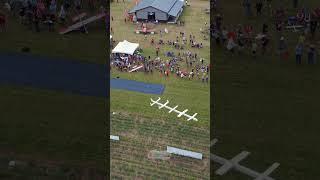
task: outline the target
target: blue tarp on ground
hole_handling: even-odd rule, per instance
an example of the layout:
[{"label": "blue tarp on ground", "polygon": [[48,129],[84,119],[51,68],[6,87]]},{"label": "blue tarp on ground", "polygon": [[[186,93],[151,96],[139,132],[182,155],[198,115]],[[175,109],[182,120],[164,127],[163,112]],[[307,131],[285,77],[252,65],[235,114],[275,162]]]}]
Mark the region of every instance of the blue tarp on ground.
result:
[{"label": "blue tarp on ground", "polygon": [[[19,86],[62,91],[68,93],[73,93],[82,95],[102,97],[107,97],[109,94],[108,81],[109,77],[109,73],[107,73],[107,67],[104,65],[85,63],[81,63],[73,61],[60,59],[55,59],[44,57],[33,56],[24,54],[0,54],[0,85],[10,85]],[[122,79],[110,79],[110,87],[112,88],[138,92],[152,94],[162,94],[164,90],[164,86],[159,84],[152,84]]]},{"label": "blue tarp on ground", "polygon": [[62,91],[69,93],[74,93],[82,95],[102,97],[107,97],[108,93],[107,83],[109,79],[106,66],[104,65],[85,63],[81,63],[68,60],[47,58],[48,57],[41,57],[22,54],[0,54],[0,85],[11,85],[27,87],[39,88]]},{"label": "blue tarp on ground", "polygon": [[115,79],[115,78],[110,80],[110,87],[116,89],[120,89],[124,90],[133,91],[150,94],[157,94],[161,95],[163,92],[165,87],[163,86],[165,85],[157,84],[153,84],[141,82],[131,80],[121,79]]}]

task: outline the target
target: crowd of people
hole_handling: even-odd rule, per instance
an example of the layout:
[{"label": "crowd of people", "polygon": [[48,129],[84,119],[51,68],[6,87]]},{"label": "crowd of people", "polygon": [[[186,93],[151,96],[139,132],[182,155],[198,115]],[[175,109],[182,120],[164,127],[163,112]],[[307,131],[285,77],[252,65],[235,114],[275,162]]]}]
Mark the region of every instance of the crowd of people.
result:
[{"label": "crowd of people", "polygon": [[[156,71],[159,72],[161,77],[165,77],[176,76],[177,78],[193,80],[194,79],[200,80],[204,83],[209,83],[209,78],[210,64],[207,62],[196,53],[191,51],[204,48],[203,41],[207,41],[209,40],[204,31],[202,38],[197,38],[193,33],[187,36],[186,32],[170,32],[171,34],[175,33],[175,38],[167,39],[165,34],[168,34],[168,29],[167,28],[154,32],[159,36],[144,34],[144,43],[150,43],[150,49],[155,48],[155,54],[151,56],[145,56],[140,53],[137,53],[133,55],[117,54],[111,54],[111,68],[115,68],[121,71],[129,71],[143,65],[143,68],[139,69],[148,74],[152,74]],[[137,25],[142,29],[148,27],[147,23],[153,23],[153,26],[158,24],[158,22],[144,22]],[[131,19],[126,16],[124,22],[126,23]],[[111,34],[114,35],[115,31],[114,32],[111,26]],[[118,17],[111,16],[111,21]],[[165,53],[164,56],[159,53],[161,52]],[[130,21],[134,24],[138,22]],[[209,35],[209,26],[208,28],[208,37]],[[116,42],[112,39],[113,44]],[[163,52],[165,48],[167,52]],[[204,26],[208,25],[206,22]],[[177,54],[173,53],[177,51]]]},{"label": "crowd of people", "polygon": [[[227,26],[224,22],[224,18],[220,11],[216,8],[215,15],[213,22],[211,25],[211,35],[215,42],[215,45],[223,47],[233,54],[236,52],[241,53],[248,51],[252,56],[256,57],[260,51],[263,56],[270,48],[269,47],[271,43],[276,43],[277,54],[283,59],[288,59],[290,52],[294,50],[290,49],[288,45],[289,32],[292,31],[296,34],[297,39],[296,40],[297,44],[295,50],[296,64],[301,64],[304,50],[307,49],[307,63],[312,64],[316,63],[317,31],[319,31],[320,8],[316,8],[310,11],[306,8],[297,9],[297,14],[293,16],[290,16],[287,10],[280,6],[272,8],[272,0],[255,0],[256,15],[252,13],[253,4],[251,0],[244,0],[243,4],[246,16],[254,17],[265,16],[264,18],[271,18],[271,23],[265,20],[261,28],[255,26],[250,24],[242,24]],[[297,8],[297,2],[293,1],[293,7]],[[269,13],[263,13],[265,12],[271,12]]]},{"label": "crowd of people", "polygon": [[[112,54],[111,57],[111,64],[112,64],[111,68],[114,67],[121,71],[125,71],[126,72],[138,66],[143,65],[142,72],[153,74],[154,71],[160,72],[160,76],[167,77],[174,75],[179,78],[185,79],[189,79],[189,80],[197,78],[198,80],[202,80],[202,82],[208,82],[209,78],[209,65],[205,64],[203,59],[197,59],[196,54],[192,54],[189,50],[177,56],[172,55],[172,56],[167,58],[167,60],[161,59],[160,57],[152,58],[150,56],[146,57],[142,55],[136,54],[132,55],[128,55]],[[185,65],[183,60],[185,57]]]},{"label": "crowd of people", "polygon": [[[199,58],[198,54],[186,49],[191,49],[196,44],[198,49],[203,47],[202,43],[196,43],[196,38],[194,35],[190,34],[188,41],[184,32],[180,32],[180,36],[176,33],[177,37],[176,37],[175,41],[171,40],[167,40],[167,43],[165,43],[161,36],[157,44],[154,38],[151,38],[150,45],[155,48],[155,54],[153,58],[144,56],[139,53],[133,55],[129,55],[111,54],[111,64],[119,70],[122,71],[128,71],[137,66],[143,65],[143,70],[146,74],[151,73],[151,75],[154,71],[158,71],[162,77],[168,77],[172,75],[176,75],[176,77],[186,79],[197,79],[208,83],[209,79],[209,64],[207,64],[203,58]],[[160,58],[160,53],[162,46],[170,47],[177,50],[179,54],[176,54],[172,51],[165,52],[165,56],[166,60]],[[178,44],[180,43],[184,45]]]},{"label": "crowd of people", "polygon": [[99,3],[98,0],[88,0],[86,5],[82,0],[64,0],[57,2],[57,0],[7,0],[4,4],[4,8],[10,13],[14,15],[19,17],[21,24],[25,25],[36,32],[40,32],[46,25],[49,31],[55,31],[55,24],[58,23],[64,26],[68,18],[72,15],[80,14],[78,13],[85,8],[94,11]]}]

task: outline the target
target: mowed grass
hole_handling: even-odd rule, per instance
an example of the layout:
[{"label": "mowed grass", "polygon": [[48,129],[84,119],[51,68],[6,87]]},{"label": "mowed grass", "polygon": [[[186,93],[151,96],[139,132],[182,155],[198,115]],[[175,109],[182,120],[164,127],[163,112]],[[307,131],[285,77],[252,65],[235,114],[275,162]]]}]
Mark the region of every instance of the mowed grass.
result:
[{"label": "mowed grass", "polygon": [[[113,178],[143,178],[164,179],[168,178],[173,179],[209,179],[209,153],[210,131],[210,84],[202,83],[199,79],[191,80],[177,78],[175,74],[168,77],[162,77],[156,70],[153,74],[120,72],[115,69],[111,69],[111,78],[119,77],[127,79],[152,83],[156,83],[165,85],[164,95],[155,95],[112,89],[110,94],[111,96],[111,112],[121,113],[120,114],[111,116],[111,134],[120,136],[120,142],[111,142],[111,157],[112,166],[111,173]],[[176,39],[176,34],[184,31],[188,38],[190,33],[196,36],[197,39],[204,44],[204,49],[194,49],[188,48],[182,51],[190,50],[193,52],[197,52],[199,57],[205,58],[208,65],[210,57],[210,50],[209,41],[203,40],[199,29],[204,27],[204,23],[209,21],[209,16],[201,10],[209,6],[209,1],[195,1],[194,5],[185,9],[181,18],[185,20],[185,27],[179,27],[175,25],[161,24],[156,26],[158,34],[147,36],[147,40],[144,40],[144,35],[139,34],[135,34],[136,25],[128,22],[124,23],[124,12],[135,5],[132,3],[111,3],[111,15],[115,19],[111,23],[114,32],[113,37],[118,42],[124,40],[139,43],[145,56],[155,57],[155,47],[150,44],[151,38],[154,38],[156,43],[160,38],[159,31],[166,27],[170,32],[162,37],[164,41]],[[167,145],[195,151],[205,154],[203,161],[174,156],[170,161],[159,161],[153,162],[147,158],[148,152],[152,150],[166,150]],[[177,118],[176,114],[168,114],[168,110],[156,108],[150,106],[150,98],[156,99],[161,96],[161,102],[170,101],[169,106],[179,105],[178,110],[188,109],[188,114],[198,113],[197,117],[199,121],[187,121],[185,117]],[[178,53],[175,49],[164,44],[160,49],[160,57],[163,59],[169,59],[163,55],[168,50]]]},{"label": "mowed grass", "polygon": [[[244,15],[244,10],[239,3],[223,1],[221,3],[225,26],[250,23],[254,26],[256,32],[262,31],[262,22],[269,22],[269,28],[273,40],[266,56],[259,55],[255,60],[247,53],[241,55],[231,56],[229,52],[215,46],[213,54],[214,62],[214,99],[216,111],[214,118],[214,136],[220,140],[215,146],[215,153],[226,158],[231,158],[243,150],[250,151],[251,155],[241,163],[246,166],[257,171],[262,172],[274,162],[280,162],[280,167],[270,175],[276,179],[291,179],[295,180],[314,179],[320,176],[317,166],[320,147],[318,142],[319,132],[319,119],[320,115],[318,110],[320,72],[319,65],[306,65],[306,52],[304,56],[304,64],[300,66],[295,66],[294,53],[294,48],[298,40],[298,34],[286,31],[284,34],[289,43],[290,57],[288,61],[283,61],[276,55],[277,43],[275,39],[278,35],[274,32],[274,27],[271,20],[265,16],[260,18],[254,17],[247,19]],[[223,176],[217,176],[213,178],[224,180],[242,180],[249,179],[246,175],[233,171]],[[302,1],[300,5],[304,4],[311,8],[320,6],[319,1]],[[294,12],[291,1],[284,1],[290,12]],[[317,43],[319,36],[319,32],[316,38],[307,42]],[[215,169],[221,166],[216,164]]]},{"label": "mowed grass", "polygon": [[[152,179],[209,179],[209,160],[208,129],[204,128],[196,128],[185,123],[185,122],[172,119],[171,120],[155,118],[144,118],[140,115],[135,115],[122,113],[122,114],[111,115],[111,133],[116,134],[120,136],[120,142],[112,142],[111,149],[111,172],[112,178],[116,178],[125,177],[129,179],[135,178]],[[203,153],[204,160],[197,160],[189,158],[175,156],[167,161],[158,160],[154,161],[148,159],[147,154],[152,150],[165,151],[167,145],[186,149]]]},{"label": "mowed grass", "polygon": [[[11,158],[18,158],[30,160],[44,160],[61,162],[71,167],[80,164],[105,170],[105,134],[105,98],[101,98],[73,95],[57,91],[33,89],[29,87],[18,87],[1,85],[0,88],[0,131],[1,135],[0,139],[0,153],[4,155],[8,155],[13,151],[16,155]],[[9,18],[8,26],[5,32],[0,32],[0,53],[20,53],[22,47],[29,47],[31,50],[30,54],[47,57],[74,61],[104,64],[107,57],[106,50],[108,43],[105,31],[105,24],[104,20],[98,21],[88,25],[89,34],[82,34],[78,32],[72,32],[69,34],[61,35],[56,32],[50,32],[46,29],[42,29],[41,33],[36,33],[19,24],[18,17],[14,17],[10,15]]]},{"label": "mowed grass", "polygon": [[44,161],[58,161],[67,164],[71,164],[75,165],[86,164],[103,170],[104,166],[105,150],[105,144],[102,143],[105,136],[103,133],[105,131],[104,124],[101,120],[106,118],[105,113],[104,106],[105,102],[103,98],[97,98],[66,94],[50,91],[27,88],[0,86],[1,99],[0,108],[1,109],[0,122],[0,153],[4,155],[10,152],[16,154],[13,158]]}]

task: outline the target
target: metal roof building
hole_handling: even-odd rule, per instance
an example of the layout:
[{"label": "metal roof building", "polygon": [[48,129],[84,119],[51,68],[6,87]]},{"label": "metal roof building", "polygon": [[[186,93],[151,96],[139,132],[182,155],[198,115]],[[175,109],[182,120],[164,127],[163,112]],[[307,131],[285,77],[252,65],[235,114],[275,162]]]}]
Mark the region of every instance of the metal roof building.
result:
[{"label": "metal roof building", "polygon": [[135,15],[137,20],[143,20],[156,21],[154,20],[163,21],[176,21],[182,13],[184,5],[184,0],[143,0],[137,4],[130,12],[129,10],[129,14],[133,14]]}]

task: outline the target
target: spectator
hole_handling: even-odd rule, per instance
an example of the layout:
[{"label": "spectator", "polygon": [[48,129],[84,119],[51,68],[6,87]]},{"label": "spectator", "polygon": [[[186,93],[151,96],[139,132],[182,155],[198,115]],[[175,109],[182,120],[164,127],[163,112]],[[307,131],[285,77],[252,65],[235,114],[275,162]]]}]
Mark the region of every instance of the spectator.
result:
[{"label": "spectator", "polygon": [[283,36],[280,38],[279,44],[279,48],[278,46],[279,53],[282,59],[287,59],[288,57],[287,45]]},{"label": "spectator", "polygon": [[318,25],[318,22],[316,20],[312,20],[310,23],[310,31],[313,38],[315,35],[316,30]]},{"label": "spectator", "polygon": [[34,24],[35,30],[36,32],[40,32],[40,28],[39,24],[40,18],[35,12],[34,17],[33,21],[34,19]]},{"label": "spectator", "polygon": [[296,47],[296,64],[301,64],[301,62],[303,51],[303,45],[299,43]]},{"label": "spectator", "polygon": [[63,24],[65,23],[66,13],[63,5],[61,5],[61,10],[60,8],[59,17],[62,25]]},{"label": "spectator", "polygon": [[77,11],[80,11],[81,7],[81,0],[74,0],[74,4]]},{"label": "spectator", "polygon": [[303,33],[301,33],[299,37],[299,42],[300,44],[304,44],[305,40],[305,37]]},{"label": "spectator", "polygon": [[51,16],[55,16],[56,12],[57,5],[55,0],[52,0],[49,7],[49,12]]},{"label": "spectator", "polygon": [[250,0],[244,0],[243,5],[245,9],[245,12],[246,16],[251,16],[252,12],[251,14],[251,4]]},{"label": "spectator", "polygon": [[256,8],[257,16],[260,16],[262,14],[262,10],[263,6],[262,0],[259,0],[256,4]]},{"label": "spectator", "polygon": [[258,47],[256,41],[253,41],[252,46],[252,55],[255,57],[256,56],[257,48]]},{"label": "spectator", "polygon": [[316,53],[314,45],[310,45],[310,47],[308,53],[308,64],[315,64]]},{"label": "spectator", "polygon": [[265,23],[264,23],[262,28],[262,32],[263,34],[267,34],[268,30],[268,25]]},{"label": "spectator", "polygon": [[63,6],[65,11],[68,12],[70,7],[71,7],[71,5],[70,0],[64,0]]},{"label": "spectator", "polygon": [[267,46],[269,42],[269,40],[265,35],[262,39],[262,54],[265,54],[267,47]]},{"label": "spectator", "polygon": [[23,7],[22,6],[19,13],[20,19],[20,23],[23,24],[25,23],[24,18],[25,20],[26,9]]}]

